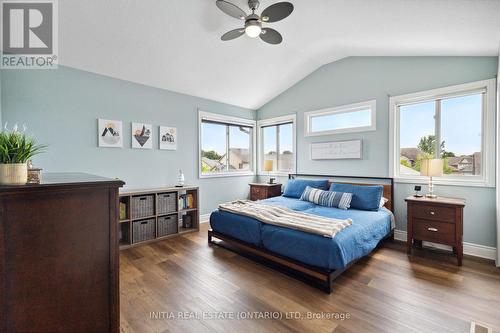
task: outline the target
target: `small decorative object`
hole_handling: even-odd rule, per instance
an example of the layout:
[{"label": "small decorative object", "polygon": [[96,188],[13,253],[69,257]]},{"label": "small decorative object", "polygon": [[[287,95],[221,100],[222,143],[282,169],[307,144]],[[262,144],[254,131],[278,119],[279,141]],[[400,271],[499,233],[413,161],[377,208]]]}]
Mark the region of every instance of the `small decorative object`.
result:
[{"label": "small decorative object", "polygon": [[152,149],[152,124],[136,123],[132,123],[132,148],[145,149]]},{"label": "small decorative object", "polygon": [[419,197],[423,197],[423,195],[419,193],[421,190],[421,186],[415,186],[414,188],[415,192],[414,197],[421,198]]},{"label": "small decorative object", "polygon": [[188,214],[182,216],[182,227],[185,228],[191,228],[192,226],[192,219],[190,215]]},{"label": "small decorative object", "polygon": [[178,179],[177,178],[178,183],[177,183],[176,187],[183,187],[185,183],[185,177],[182,171],[183,170],[179,170]]},{"label": "small decorative object", "polygon": [[0,133],[0,185],[23,185],[27,183],[28,179],[28,169],[27,162],[33,156],[42,152],[46,146],[36,144],[36,140],[27,136],[24,128],[22,132],[18,130],[17,124],[12,131],[8,131],[6,125],[4,130]]},{"label": "small decorative object", "polygon": [[429,193],[425,194],[427,198],[437,198],[437,195],[434,194],[434,186],[432,177],[438,177],[443,175],[443,159],[424,159],[421,164],[420,175],[429,177]]},{"label": "small decorative object", "polygon": [[40,184],[42,179],[41,170],[43,169],[39,168],[34,168],[31,160],[29,160],[27,165],[28,169],[28,180],[27,182],[31,184]]},{"label": "small decorative object", "polygon": [[98,147],[123,148],[122,129],[122,122],[116,120],[98,119]]},{"label": "small decorative object", "polygon": [[275,184],[274,183],[275,178],[271,178],[270,176],[270,172],[273,171],[273,160],[265,160],[264,163],[264,171],[266,171],[268,172],[269,182],[267,183],[271,184]]},{"label": "small decorative object", "polygon": [[159,149],[164,150],[176,150],[177,148],[177,129],[174,127],[159,126]]}]

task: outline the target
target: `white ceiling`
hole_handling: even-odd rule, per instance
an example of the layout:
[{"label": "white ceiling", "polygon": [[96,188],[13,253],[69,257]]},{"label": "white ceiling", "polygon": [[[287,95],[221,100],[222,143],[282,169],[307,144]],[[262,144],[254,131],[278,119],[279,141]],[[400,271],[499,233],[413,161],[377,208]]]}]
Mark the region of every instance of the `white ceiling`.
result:
[{"label": "white ceiling", "polygon": [[[295,6],[294,12],[287,19],[269,25],[281,32],[285,40],[279,45],[271,45],[243,36],[230,42],[222,42],[219,38],[225,32],[242,26],[242,22],[226,15],[217,8],[214,0],[59,0],[60,64],[135,82],[223,102],[256,110],[322,65],[348,56],[397,55],[497,55],[500,38],[500,0],[290,0]],[[245,0],[232,0],[247,12],[248,7]],[[260,11],[277,0],[262,0]]]}]

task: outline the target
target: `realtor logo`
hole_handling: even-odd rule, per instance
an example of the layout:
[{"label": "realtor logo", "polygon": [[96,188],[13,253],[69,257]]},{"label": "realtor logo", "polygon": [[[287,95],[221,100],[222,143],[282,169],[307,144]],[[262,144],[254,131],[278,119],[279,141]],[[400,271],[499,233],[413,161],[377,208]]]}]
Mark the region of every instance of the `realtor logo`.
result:
[{"label": "realtor logo", "polygon": [[34,68],[38,69],[43,68],[57,68],[57,4],[56,0],[32,1],[19,1],[5,0],[1,2],[2,16],[2,45],[1,68]]}]

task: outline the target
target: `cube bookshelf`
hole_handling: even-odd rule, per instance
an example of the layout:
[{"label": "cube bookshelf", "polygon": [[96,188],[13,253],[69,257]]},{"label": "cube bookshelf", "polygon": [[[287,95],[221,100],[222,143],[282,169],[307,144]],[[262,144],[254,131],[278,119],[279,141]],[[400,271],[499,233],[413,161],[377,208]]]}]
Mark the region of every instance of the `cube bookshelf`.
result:
[{"label": "cube bookshelf", "polygon": [[198,231],[200,219],[199,208],[199,188],[195,186],[186,186],[182,187],[171,187],[154,189],[120,192],[119,201],[120,214],[119,225],[119,244],[121,249],[137,246],[189,233]]}]

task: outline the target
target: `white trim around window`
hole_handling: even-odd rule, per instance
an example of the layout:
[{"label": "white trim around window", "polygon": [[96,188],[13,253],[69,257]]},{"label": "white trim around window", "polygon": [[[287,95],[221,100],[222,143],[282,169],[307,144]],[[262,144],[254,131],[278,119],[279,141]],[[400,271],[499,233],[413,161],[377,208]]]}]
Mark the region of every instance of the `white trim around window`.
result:
[{"label": "white trim around window", "polygon": [[[305,131],[304,136],[316,136],[337,134],[344,133],[350,133],[370,131],[376,131],[376,100],[370,100],[368,101],[334,107],[313,111],[304,112],[304,117]],[[312,131],[312,118],[322,116],[355,112],[370,109],[371,120],[369,126],[348,127],[336,129],[319,131]]]},{"label": "white trim around window", "polygon": [[[231,116],[224,115],[198,110],[198,161],[199,178],[235,177],[236,176],[250,176],[255,175],[256,165],[256,121],[254,120]],[[252,129],[250,148],[250,170],[246,171],[219,172],[212,174],[202,174],[201,161],[202,143],[201,141],[202,121],[209,121],[223,124],[236,125],[251,127]]]},{"label": "white trim around window", "polygon": [[485,80],[408,94],[390,97],[389,104],[389,127],[390,131],[389,136],[389,171],[395,182],[404,183],[415,183],[424,184],[428,182],[428,177],[399,175],[399,170],[400,158],[399,107],[405,105],[447,98],[456,97],[477,93],[484,93],[483,101],[482,124],[482,166],[481,175],[475,176],[458,176],[434,177],[434,183],[442,185],[495,187],[495,113],[496,83],[495,79]]},{"label": "white trim around window", "polygon": [[[258,144],[257,161],[257,174],[260,176],[268,176],[268,171],[262,171],[263,155],[263,147],[262,128],[264,127],[283,124],[292,123],[293,129],[292,128],[293,138],[293,149],[294,169],[289,173],[296,173],[297,160],[296,137],[296,114],[292,114],[288,115],[260,120],[257,121],[257,140]],[[276,171],[269,173],[270,176],[288,176],[289,172],[284,172]]]}]

